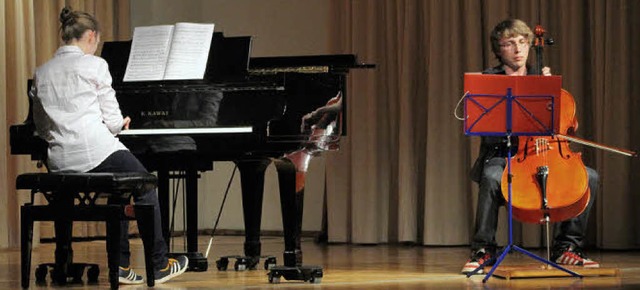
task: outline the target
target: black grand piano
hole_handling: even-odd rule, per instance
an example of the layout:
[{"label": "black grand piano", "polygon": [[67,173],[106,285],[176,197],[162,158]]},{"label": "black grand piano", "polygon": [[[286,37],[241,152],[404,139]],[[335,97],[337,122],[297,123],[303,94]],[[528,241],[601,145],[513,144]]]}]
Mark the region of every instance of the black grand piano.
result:
[{"label": "black grand piano", "polygon": [[[283,266],[275,266],[269,273],[269,282],[277,282],[280,278],[319,282],[322,276],[322,268],[303,266],[300,246],[304,185],[304,176],[309,160],[320,152],[337,148],[340,135],[346,134],[345,110],[346,76],[351,68],[373,68],[373,65],[358,63],[355,55],[329,55],[250,58],[251,37],[225,37],[221,32],[214,32],[205,77],[201,80],[187,80],[123,82],[132,41],[104,43],[101,56],[108,62],[123,115],[132,117],[131,129],[122,132],[118,137],[139,158],[149,171],[157,171],[159,196],[162,214],[163,234],[169,243],[170,179],[179,178],[185,180],[187,253],[191,260],[190,270],[201,271],[208,270],[207,260],[198,252],[197,243],[198,228],[197,181],[201,172],[213,169],[213,161],[234,161],[240,171],[245,229],[244,255],[251,258],[248,267],[255,267],[261,254],[260,231],[265,169],[273,161],[278,173],[285,245]],[[34,134],[33,124],[28,122],[10,127],[11,154],[30,154],[33,160],[46,160],[46,144]],[[305,115],[309,118],[305,124],[300,123]]]}]

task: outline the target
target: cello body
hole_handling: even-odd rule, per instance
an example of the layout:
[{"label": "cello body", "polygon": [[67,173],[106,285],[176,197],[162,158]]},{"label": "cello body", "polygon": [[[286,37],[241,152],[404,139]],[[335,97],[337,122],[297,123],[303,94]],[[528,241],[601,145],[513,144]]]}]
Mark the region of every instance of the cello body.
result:
[{"label": "cello body", "polygon": [[[511,177],[513,218],[522,222],[531,223],[542,223],[546,221],[555,222],[563,221],[574,217],[583,212],[587,205],[590,197],[587,172],[580,153],[575,153],[571,151],[566,140],[553,136],[519,136],[518,153],[511,159]],[[575,117],[575,101],[569,92],[562,90],[560,97],[562,111],[560,113],[560,133],[564,134],[575,131],[577,127],[577,121]],[[504,198],[508,201],[509,174],[507,168],[503,173],[501,186]]]}]

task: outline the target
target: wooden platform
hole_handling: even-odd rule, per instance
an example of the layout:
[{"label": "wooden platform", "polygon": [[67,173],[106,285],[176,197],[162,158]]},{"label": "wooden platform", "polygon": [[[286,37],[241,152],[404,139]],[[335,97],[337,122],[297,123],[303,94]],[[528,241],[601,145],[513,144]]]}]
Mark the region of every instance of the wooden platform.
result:
[{"label": "wooden platform", "polygon": [[[506,279],[517,278],[534,278],[557,277],[572,277],[572,275],[566,272],[553,267],[548,268],[544,265],[525,265],[521,266],[499,266],[493,273],[494,276]],[[586,277],[609,276],[616,277],[620,275],[618,268],[590,268],[578,267],[564,266],[562,267]]]}]

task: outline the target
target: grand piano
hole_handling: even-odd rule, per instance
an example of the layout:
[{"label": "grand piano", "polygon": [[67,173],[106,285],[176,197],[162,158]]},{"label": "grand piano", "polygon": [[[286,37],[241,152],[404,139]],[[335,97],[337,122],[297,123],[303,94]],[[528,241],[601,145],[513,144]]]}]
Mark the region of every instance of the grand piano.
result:
[{"label": "grand piano", "polygon": [[[157,172],[159,197],[161,205],[163,233],[169,243],[170,179],[184,179],[186,191],[186,225],[187,253],[191,259],[190,270],[203,271],[207,269],[207,260],[197,250],[198,225],[197,198],[199,173],[213,169],[213,161],[234,161],[240,171],[245,229],[244,255],[251,258],[249,267],[255,267],[261,254],[260,233],[265,169],[273,161],[278,173],[285,246],[282,266],[273,267],[269,274],[269,282],[278,282],[280,278],[319,282],[322,276],[322,268],[303,266],[300,244],[305,173],[310,159],[323,151],[337,149],[340,135],[346,134],[345,110],[346,78],[350,68],[373,68],[375,65],[359,63],[354,55],[331,55],[266,57],[250,58],[251,37],[225,37],[221,32],[214,32],[206,71],[203,80],[187,80],[123,82],[132,41],[104,42],[101,56],[108,62],[114,85],[123,115],[132,117],[131,129],[122,132],[118,137],[142,162],[148,170]],[[46,160],[46,143],[35,135],[33,125],[28,119],[24,124],[10,126],[11,154],[30,154],[33,160]],[[310,117],[301,125],[302,116]]]}]

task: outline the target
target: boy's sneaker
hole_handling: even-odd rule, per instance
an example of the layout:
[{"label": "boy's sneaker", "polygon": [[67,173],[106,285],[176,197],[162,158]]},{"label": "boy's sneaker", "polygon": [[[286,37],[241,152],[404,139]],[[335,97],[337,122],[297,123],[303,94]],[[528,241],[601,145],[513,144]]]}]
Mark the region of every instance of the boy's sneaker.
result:
[{"label": "boy's sneaker", "polygon": [[185,272],[188,266],[188,259],[185,255],[181,255],[176,258],[169,258],[167,266],[163,269],[156,271],[155,276],[155,283],[160,284],[165,282],[175,277],[176,277]]},{"label": "boy's sneaker", "polygon": [[[486,262],[485,266],[493,265],[495,261],[495,254],[493,251],[489,251],[484,248],[474,251],[472,251],[470,259],[466,263],[463,267],[461,273],[466,274],[473,272],[477,268],[484,264]],[[476,272],[476,274],[483,274],[483,269],[481,269]]]},{"label": "boy's sneaker", "polygon": [[560,265],[582,266],[586,268],[599,268],[599,263],[590,259],[588,259],[580,249],[571,246],[555,250],[552,256],[551,260]]},{"label": "boy's sneaker", "polygon": [[119,267],[119,282],[120,284],[129,285],[133,285],[145,283],[143,277],[135,273],[132,268],[127,268]]}]

